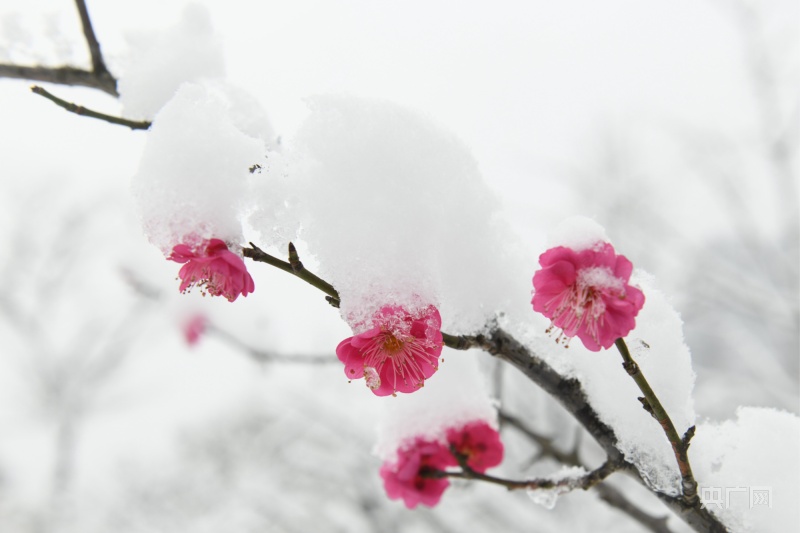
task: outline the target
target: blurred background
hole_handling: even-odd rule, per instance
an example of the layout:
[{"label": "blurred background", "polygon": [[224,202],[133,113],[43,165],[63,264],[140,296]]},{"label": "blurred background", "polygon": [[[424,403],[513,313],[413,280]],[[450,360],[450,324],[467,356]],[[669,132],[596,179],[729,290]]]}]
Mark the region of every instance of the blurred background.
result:
[{"label": "blurred background", "polygon": [[[683,317],[697,375],[695,402],[701,419],[724,420],[743,404],[800,412],[799,218],[797,165],[800,8],[791,0],[496,2],[492,3],[325,1],[264,2],[205,1],[223,48],[228,80],[255,95],[268,112],[276,134],[290,138],[307,114],[304,96],[343,92],[386,99],[423,111],[470,146],[513,229],[533,250],[544,250],[547,231],[567,216],[581,213],[602,223],[618,250],[656,278]],[[409,511],[384,497],[373,455],[375,402],[365,402],[362,387],[346,386],[332,350],[351,331],[312,287],[262,265],[251,265],[258,292],[234,303],[177,294],[177,268],[145,241],[128,190],[146,134],[70,114],[30,92],[26,81],[0,79],[0,422],[0,532],[107,531],[455,531],[656,530],[609,506],[594,493],[571,494],[548,512],[523,495],[474,484],[455,486],[436,509]],[[0,7],[0,63],[89,66],[89,59],[75,6],[70,0],[5,0]],[[508,412],[523,414],[540,442],[506,424],[508,475],[552,469],[552,444],[566,453],[577,447],[591,457],[591,443],[576,444],[574,426],[561,411],[515,376],[486,359],[486,373]],[[122,74],[132,47],[149,31],[166,29],[180,21],[186,1],[90,2],[88,7],[111,72]],[[93,89],[46,86],[64,99],[113,114],[121,112],[117,100]],[[613,481],[648,514],[665,515],[650,495],[622,479]],[[202,315],[211,326],[196,344],[186,342],[186,324]]]}]

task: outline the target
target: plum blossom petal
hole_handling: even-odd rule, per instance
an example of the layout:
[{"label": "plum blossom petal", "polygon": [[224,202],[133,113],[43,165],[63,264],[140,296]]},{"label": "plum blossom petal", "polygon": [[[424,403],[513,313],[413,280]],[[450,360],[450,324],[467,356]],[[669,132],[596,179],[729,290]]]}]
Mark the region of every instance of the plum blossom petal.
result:
[{"label": "plum blossom petal", "polygon": [[205,332],[208,321],[207,317],[203,314],[198,313],[193,315],[182,324],[182,331],[186,341],[189,346],[193,346],[197,344],[202,336]]},{"label": "plum blossom petal", "polygon": [[339,359],[345,366],[345,374],[350,380],[365,378],[368,387],[378,396],[394,395],[398,392],[410,393],[419,389],[438,369],[438,359],[442,349],[441,318],[435,306],[429,306],[413,314],[398,306],[384,306],[373,316],[371,329],[344,340],[338,345],[336,352]]},{"label": "plum blossom petal", "polygon": [[468,467],[480,473],[484,473],[487,469],[499,465],[502,461],[504,453],[504,447],[500,439],[499,432],[484,421],[475,421],[460,427],[450,428],[447,432],[447,441],[454,448],[456,452],[466,457]]},{"label": "plum blossom petal", "polygon": [[551,319],[553,326],[560,328],[567,339],[576,336],[581,340],[586,348],[592,351],[608,348],[619,338],[626,336],[635,326],[635,317],[644,304],[644,296],[641,290],[628,284],[634,266],[626,257],[616,254],[612,245],[608,243],[598,243],[594,246],[580,251],[560,246],[546,251],[539,258],[541,268],[533,276],[534,293],[532,301],[533,309]]},{"label": "plum blossom petal", "polygon": [[446,438],[442,440],[431,440],[426,437],[417,437],[407,440],[397,452],[396,460],[384,463],[380,470],[386,492],[390,499],[402,499],[408,508],[412,509],[421,504],[432,507],[438,504],[444,492],[450,484],[448,478],[435,476],[433,471],[445,472],[448,468],[459,466],[458,455],[466,459],[467,465],[476,472],[483,473],[489,468],[496,466],[502,461],[504,450],[498,431],[481,419],[466,424],[445,429]]},{"label": "plum blossom petal", "polygon": [[176,245],[168,259],[183,264],[179,272],[181,283],[179,288],[181,292],[185,292],[196,286],[213,296],[223,296],[233,303],[240,294],[245,297],[254,291],[254,283],[241,257],[230,251],[224,241],[212,238],[193,248],[183,243]]},{"label": "plum blossom petal", "polygon": [[435,506],[440,500],[443,493],[450,484],[448,479],[429,477],[425,476],[426,470],[441,470],[457,464],[454,457],[442,443],[416,438],[399,449],[396,461],[384,463],[380,470],[386,492],[390,500],[402,499],[407,508],[412,509],[421,504],[431,507]]}]

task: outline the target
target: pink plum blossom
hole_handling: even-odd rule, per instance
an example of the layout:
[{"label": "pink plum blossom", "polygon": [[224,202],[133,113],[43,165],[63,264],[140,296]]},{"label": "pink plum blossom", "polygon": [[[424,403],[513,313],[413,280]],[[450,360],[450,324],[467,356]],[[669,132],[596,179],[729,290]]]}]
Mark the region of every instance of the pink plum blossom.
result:
[{"label": "pink plum blossom", "polygon": [[445,430],[446,440],[431,440],[421,437],[412,438],[399,448],[396,460],[384,463],[380,470],[386,492],[390,499],[403,499],[407,508],[412,509],[421,503],[430,507],[435,506],[450,483],[447,477],[435,477],[434,471],[444,472],[449,468],[458,466],[459,462],[454,453],[465,458],[468,466],[476,472],[483,473],[489,468],[496,466],[502,461],[504,449],[498,432],[485,421],[474,421],[461,426],[452,427]]},{"label": "pink plum blossom", "polygon": [[487,469],[499,465],[503,460],[504,448],[497,430],[493,428],[485,421],[475,421],[460,427],[447,429],[447,442],[454,448],[456,452],[466,457],[467,465],[474,470],[483,474]]},{"label": "pink plum blossom", "polygon": [[254,283],[241,257],[230,251],[224,241],[212,238],[193,248],[186,244],[179,244],[173,247],[172,253],[168,259],[185,265],[178,272],[181,280],[180,291],[184,292],[197,285],[213,296],[223,296],[232,302],[240,295],[245,296],[254,291]]},{"label": "pink plum blossom", "polygon": [[189,346],[193,346],[198,343],[206,328],[208,320],[206,316],[202,314],[194,314],[182,324],[182,328],[185,340]]},{"label": "pink plum blossom", "polygon": [[426,470],[443,470],[450,466],[456,466],[457,462],[451,453],[442,443],[417,438],[398,450],[397,461],[384,463],[380,470],[386,492],[389,498],[394,500],[402,498],[407,508],[412,509],[421,503],[432,508],[439,502],[443,493],[450,484],[448,479],[425,476]]},{"label": "pink plum blossom", "polygon": [[601,242],[590,248],[579,251],[560,246],[547,250],[538,258],[542,268],[533,275],[534,294],[532,301],[533,309],[551,319],[552,325],[561,329],[567,338],[578,336],[586,348],[592,351],[608,348],[619,338],[626,336],[635,327],[635,318],[644,303],[644,296],[641,290],[628,284],[633,266],[627,258],[616,254],[611,244]]},{"label": "pink plum blossom", "polygon": [[394,395],[398,392],[407,393],[414,392],[424,385],[424,381],[432,376],[438,368],[438,359],[442,349],[441,318],[437,309],[433,305],[413,314],[398,306],[384,306],[373,317],[371,329],[344,340],[337,346],[336,354],[345,367],[345,375],[350,379],[364,378],[368,387],[378,396]]}]

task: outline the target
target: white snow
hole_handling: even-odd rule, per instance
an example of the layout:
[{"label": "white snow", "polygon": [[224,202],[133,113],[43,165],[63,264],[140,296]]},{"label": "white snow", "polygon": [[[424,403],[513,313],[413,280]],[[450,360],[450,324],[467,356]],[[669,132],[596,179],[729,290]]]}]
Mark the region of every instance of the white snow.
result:
[{"label": "white snow", "polygon": [[800,508],[797,504],[800,498],[800,419],[796,415],[768,408],[742,407],[737,410],[737,420],[700,424],[690,449],[690,457],[700,488],[700,495],[707,507],[720,517],[731,530],[756,533],[780,533],[797,530],[800,525]]},{"label": "white snow", "polygon": [[[267,196],[251,220],[266,242],[274,241],[276,228],[285,233],[291,228],[303,238],[320,266],[320,274],[337,288],[342,297],[342,313],[351,324],[362,321],[387,302],[407,306],[416,301],[438,305],[445,323],[443,328],[470,332],[482,328],[497,310],[510,308],[509,295],[529,293],[529,274],[519,268],[520,246],[511,246],[504,223],[499,220],[499,204],[482,179],[476,162],[464,144],[423,115],[389,102],[342,96],[329,96],[310,99],[311,114],[295,138],[286,143],[285,160],[255,179],[262,181],[257,189]],[[284,193],[290,184],[291,190],[282,206],[275,204],[276,190]],[[277,207],[282,216],[264,212]]]},{"label": "white snow", "polygon": [[[574,489],[568,485],[544,489],[545,488],[527,489],[526,491],[531,500],[535,503],[549,510],[554,509],[560,495],[567,493]],[[583,467],[573,466],[564,466],[557,472],[545,478],[554,481],[560,481],[571,478],[576,480],[584,476],[588,473]]]},{"label": "white snow", "polygon": [[240,124],[236,119],[242,115],[239,108],[231,105],[226,93],[218,85],[188,83],[181,86],[174,98],[159,112],[150,130],[139,168],[131,184],[140,208],[145,231],[150,241],[167,255],[177,243],[216,237],[232,243],[240,243],[242,236],[240,214],[246,202],[248,167],[263,159],[266,148],[266,140],[248,135],[243,129],[252,132],[258,131],[251,122]]},{"label": "white snow", "polygon": [[225,72],[224,58],[219,37],[215,34],[208,9],[200,4],[189,3],[184,9],[181,20],[173,26],[162,31],[145,32],[129,35],[130,53],[119,75],[118,88],[125,117],[151,120],[165,103],[171,99],[183,82],[222,78]]},{"label": "white snow", "polygon": [[611,242],[607,236],[603,227],[595,221],[589,218],[582,216],[573,216],[559,223],[553,230],[548,233],[548,241],[549,247],[562,246],[578,251],[591,248],[599,243],[606,243]]},{"label": "white snow", "polygon": [[[378,422],[378,437],[374,452],[384,460],[393,458],[396,451],[405,440],[419,436],[434,440],[443,438],[447,428],[462,426],[472,421],[483,420],[496,427],[496,412],[485,385],[486,375],[480,374],[476,352],[457,352],[445,349],[445,360],[434,375],[426,381],[424,387],[412,394],[400,394],[396,397],[383,399],[383,412]],[[365,390],[363,394],[372,394]]]},{"label": "white snow", "polygon": [[592,267],[578,270],[577,279],[578,286],[591,287],[607,288],[621,290],[623,287],[623,281],[615,275],[610,268],[604,267]]}]

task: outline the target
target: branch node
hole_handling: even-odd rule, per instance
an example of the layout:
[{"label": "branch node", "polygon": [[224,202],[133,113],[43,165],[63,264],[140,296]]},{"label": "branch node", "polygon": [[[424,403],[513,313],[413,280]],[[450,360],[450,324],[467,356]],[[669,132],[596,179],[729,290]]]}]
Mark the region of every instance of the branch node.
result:
[{"label": "branch node", "polygon": [[654,418],[658,421],[658,417],[655,413],[651,405],[648,400],[644,397],[637,397],[638,401],[642,404],[643,409],[647,412]]},{"label": "branch node", "polygon": [[639,373],[639,369],[638,364],[634,361],[630,360],[629,361],[625,361],[622,365],[625,370],[630,376],[634,376]]},{"label": "branch node", "polygon": [[691,441],[695,434],[696,426],[693,425],[686,431],[682,438],[683,450],[685,454],[688,449]]},{"label": "branch node", "polygon": [[304,270],[304,266],[299,258],[296,248],[292,242],[289,242],[288,247],[288,251],[289,263],[292,269],[295,273],[299,273]]}]

